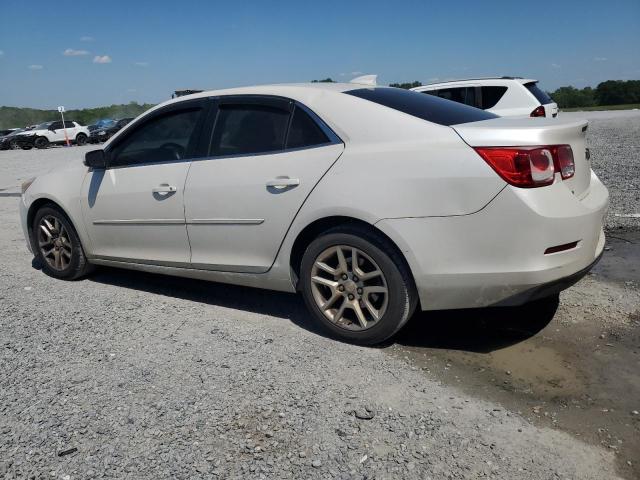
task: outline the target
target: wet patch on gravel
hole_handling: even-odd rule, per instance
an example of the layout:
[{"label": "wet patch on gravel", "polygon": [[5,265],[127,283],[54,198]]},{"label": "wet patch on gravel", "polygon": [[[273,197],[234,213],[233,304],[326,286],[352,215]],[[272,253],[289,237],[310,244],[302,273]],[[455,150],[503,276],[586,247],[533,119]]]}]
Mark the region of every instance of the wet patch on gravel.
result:
[{"label": "wet patch on gravel", "polygon": [[560,302],[546,301],[515,308],[423,313],[416,316],[399,335],[394,346],[386,351],[450,385],[479,398],[496,401],[536,424],[559,429],[590,443],[601,446],[614,452],[620,472],[628,478],[640,478],[640,368],[640,231],[618,231],[615,236],[609,236],[605,254],[591,274],[561,295]]}]

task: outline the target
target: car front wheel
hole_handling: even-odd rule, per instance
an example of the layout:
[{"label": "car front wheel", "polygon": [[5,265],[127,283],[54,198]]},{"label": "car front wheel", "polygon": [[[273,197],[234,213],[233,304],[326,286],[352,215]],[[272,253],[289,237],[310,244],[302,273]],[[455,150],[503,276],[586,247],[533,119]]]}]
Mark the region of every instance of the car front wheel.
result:
[{"label": "car front wheel", "polygon": [[417,305],[417,293],[411,276],[402,258],[386,238],[369,229],[353,226],[333,229],[320,236],[309,245],[303,256],[300,272],[300,286],[307,306],[317,323],[333,337],[352,343],[370,345],[381,343],[396,333],[409,319]]},{"label": "car front wheel", "polygon": [[42,266],[43,271],[50,276],[61,279],[72,280],[80,277],[88,273],[91,267],[86,258],[76,230],[63,212],[54,206],[45,206],[36,213],[32,226],[32,245],[36,258]]},{"label": "car front wheel", "polygon": [[39,149],[45,149],[49,146],[49,142],[47,138],[45,137],[37,137],[34,142],[35,147]]}]

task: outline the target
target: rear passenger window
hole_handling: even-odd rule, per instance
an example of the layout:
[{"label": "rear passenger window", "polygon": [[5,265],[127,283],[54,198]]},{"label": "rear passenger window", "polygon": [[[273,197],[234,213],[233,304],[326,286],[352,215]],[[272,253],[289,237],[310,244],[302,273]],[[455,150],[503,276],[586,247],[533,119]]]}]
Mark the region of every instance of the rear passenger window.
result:
[{"label": "rear passenger window", "polygon": [[214,131],[211,150],[213,155],[220,156],[263,153],[284,150],[285,137],[289,120],[289,112],[275,107],[251,104],[246,105],[220,104]]},{"label": "rear passenger window", "polygon": [[75,126],[73,122],[71,121],[66,121],[64,122],[65,128],[75,128]]},{"label": "rear passenger window", "polygon": [[286,148],[300,148],[313,146],[327,143],[330,141],[318,124],[300,107],[296,105],[294,112],[289,131],[287,141]]},{"label": "rear passenger window", "polygon": [[504,95],[508,88],[504,86],[482,86],[481,89],[481,104],[480,108],[484,109],[488,109],[493,108]]}]

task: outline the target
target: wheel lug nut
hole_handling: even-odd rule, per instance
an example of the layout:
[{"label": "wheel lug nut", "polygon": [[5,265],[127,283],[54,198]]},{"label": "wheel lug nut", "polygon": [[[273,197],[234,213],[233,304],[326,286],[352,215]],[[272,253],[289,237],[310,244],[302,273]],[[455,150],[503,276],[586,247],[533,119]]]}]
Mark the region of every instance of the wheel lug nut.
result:
[{"label": "wheel lug nut", "polygon": [[357,291],[358,294],[362,294],[363,291],[362,288],[358,288]]},{"label": "wheel lug nut", "polygon": [[351,294],[349,294],[348,297],[349,300],[353,300],[354,298],[355,297]]},{"label": "wheel lug nut", "polygon": [[343,280],[347,280],[348,278],[349,277],[345,274],[342,274],[342,278]]},{"label": "wheel lug nut", "polygon": [[354,275],[352,278],[353,281],[356,282],[358,281],[358,277]]},{"label": "wheel lug nut", "polygon": [[338,288],[339,291],[342,292],[346,289],[345,288],[343,285],[339,285]]}]

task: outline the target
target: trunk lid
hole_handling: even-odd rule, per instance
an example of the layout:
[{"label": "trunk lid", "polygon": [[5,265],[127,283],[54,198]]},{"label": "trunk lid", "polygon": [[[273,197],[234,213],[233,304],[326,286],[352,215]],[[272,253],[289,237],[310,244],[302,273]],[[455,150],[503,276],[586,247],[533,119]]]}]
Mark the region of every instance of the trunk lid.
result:
[{"label": "trunk lid", "polygon": [[451,126],[467,144],[473,147],[513,147],[558,145],[565,144],[570,145],[573,152],[575,167],[575,173],[573,177],[564,181],[575,196],[582,198],[588,192],[591,176],[591,169],[590,162],[587,156],[585,138],[588,125],[587,120],[562,120],[546,118],[514,118],[503,117],[499,118]]}]

